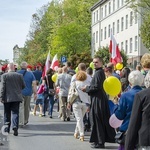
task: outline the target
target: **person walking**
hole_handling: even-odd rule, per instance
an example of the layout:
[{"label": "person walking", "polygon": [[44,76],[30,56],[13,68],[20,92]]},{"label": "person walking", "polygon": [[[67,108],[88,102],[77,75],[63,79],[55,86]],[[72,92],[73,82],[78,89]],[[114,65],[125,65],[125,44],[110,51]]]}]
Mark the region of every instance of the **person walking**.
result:
[{"label": "person walking", "polygon": [[70,121],[70,111],[71,110],[67,109],[67,101],[68,93],[71,81],[72,76],[69,74],[67,74],[67,66],[64,66],[62,69],[62,74],[59,75],[55,86],[59,86],[59,97],[61,106],[60,110],[61,109],[62,116],[61,118],[64,122],[67,118],[67,121]]},{"label": "person walking", "polygon": [[[19,118],[19,108],[20,102],[22,102],[23,101],[22,90],[23,89],[25,88],[25,84],[23,78],[24,77],[20,74],[15,72],[14,64],[13,63],[9,63],[7,66],[8,70],[8,73],[4,73],[1,78],[1,84],[0,97],[1,101],[4,105],[4,124],[8,123],[8,127],[4,130],[9,133],[10,131],[10,127],[12,124],[12,128],[14,131],[14,136],[18,136],[18,132]],[[12,117],[12,122],[11,120]]]},{"label": "person walking", "polygon": [[35,77],[31,71],[27,71],[27,66],[28,66],[27,62],[22,62],[21,65],[21,70],[20,70],[17,72],[23,75],[23,78],[26,86],[25,87],[22,91],[24,101],[23,99],[23,101],[20,105],[19,118],[19,123],[20,127],[22,127],[28,123],[29,121],[30,106],[31,96],[34,92],[34,99],[36,99],[37,95],[37,88],[36,81]]},{"label": "person walking", "polygon": [[115,143],[115,131],[111,126],[110,128],[109,121],[110,113],[108,103],[108,99],[106,94],[103,88],[103,83],[105,79],[105,75],[102,67],[103,65],[103,61],[101,57],[97,56],[95,56],[93,60],[94,65],[95,69],[96,70],[91,82],[90,86],[86,86],[83,88],[82,89],[83,91],[88,93],[91,97],[91,108],[90,112],[91,130],[91,134],[90,138],[91,148],[105,148],[105,142]]}]

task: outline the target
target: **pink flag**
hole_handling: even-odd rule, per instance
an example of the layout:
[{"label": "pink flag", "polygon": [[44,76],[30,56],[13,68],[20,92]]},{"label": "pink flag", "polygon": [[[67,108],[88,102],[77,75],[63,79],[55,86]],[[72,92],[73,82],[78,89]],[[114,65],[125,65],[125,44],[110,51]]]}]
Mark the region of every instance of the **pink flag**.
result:
[{"label": "pink flag", "polygon": [[57,54],[56,54],[53,59],[51,65],[50,69],[51,67],[54,71],[55,69],[55,68],[59,66],[59,62],[57,56]]},{"label": "pink flag", "polygon": [[47,70],[50,68],[50,54],[49,51],[47,57],[44,68],[42,75],[42,77],[45,77],[46,75]]},{"label": "pink flag", "polygon": [[119,48],[115,39],[113,35],[111,33],[110,45],[109,50],[111,55],[110,62],[112,62],[115,66],[117,63],[121,63],[122,61],[122,59]]}]

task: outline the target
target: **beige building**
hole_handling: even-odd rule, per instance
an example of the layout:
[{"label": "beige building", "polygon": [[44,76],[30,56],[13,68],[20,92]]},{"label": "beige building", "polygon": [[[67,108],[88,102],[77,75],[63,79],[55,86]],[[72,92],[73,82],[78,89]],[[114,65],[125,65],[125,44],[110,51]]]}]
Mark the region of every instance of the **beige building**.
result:
[{"label": "beige building", "polygon": [[13,49],[13,61],[16,65],[17,64],[17,60],[18,60],[21,53],[21,48],[18,47],[18,45],[15,45]]},{"label": "beige building", "polygon": [[92,53],[94,56],[94,51],[96,51],[101,47],[109,46],[111,33],[113,34],[119,46],[119,50],[124,50],[128,57],[128,63],[134,68],[140,62],[140,58],[144,53],[149,51],[144,47],[144,46],[139,35],[140,33],[141,19],[140,15],[128,7],[130,6],[126,4],[126,0],[100,0],[91,8],[92,16],[91,26],[92,36]]}]

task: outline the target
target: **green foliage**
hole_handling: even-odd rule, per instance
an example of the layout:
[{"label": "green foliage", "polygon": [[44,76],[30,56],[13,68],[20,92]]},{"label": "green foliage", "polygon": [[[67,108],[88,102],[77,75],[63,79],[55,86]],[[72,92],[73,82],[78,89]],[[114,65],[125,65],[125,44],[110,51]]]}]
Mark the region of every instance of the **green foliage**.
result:
[{"label": "green foliage", "polygon": [[52,0],[47,6],[43,7],[34,14],[33,13],[31,27],[29,33],[29,37],[25,43],[25,45],[23,49],[22,54],[18,61],[26,61],[30,64],[35,64],[38,62],[44,62],[46,58],[48,51],[50,51],[50,53],[53,57],[56,53],[58,54],[58,58],[62,55],[69,57],[73,55],[81,53],[81,52],[89,50],[91,45],[91,33],[90,29],[91,17],[90,7],[98,0],[67,0],[60,2],[56,0]]},{"label": "green foliage", "polygon": [[128,3],[129,1],[129,7],[133,9],[133,10],[138,12],[141,16],[142,17],[141,21],[142,19],[142,24],[140,30],[141,31],[140,35],[142,39],[142,41],[146,48],[150,51],[150,0],[139,0],[141,1],[133,0],[127,0]]},{"label": "green foliage", "polygon": [[[108,47],[103,47],[98,50],[95,54],[95,56],[101,56],[99,57],[103,58],[104,64],[105,65],[110,62],[110,58],[109,47],[107,46]],[[126,54],[125,54],[123,50],[121,51],[120,52],[121,56],[123,60],[123,66],[126,66],[127,64],[127,59],[128,59]]]},{"label": "green foliage", "polygon": [[91,54],[90,51],[84,51],[79,53],[78,53],[74,55],[72,55],[68,58],[68,62],[69,60],[71,62],[74,69],[78,66],[79,63],[85,63],[87,68],[88,67],[89,67],[90,62],[92,62]]}]

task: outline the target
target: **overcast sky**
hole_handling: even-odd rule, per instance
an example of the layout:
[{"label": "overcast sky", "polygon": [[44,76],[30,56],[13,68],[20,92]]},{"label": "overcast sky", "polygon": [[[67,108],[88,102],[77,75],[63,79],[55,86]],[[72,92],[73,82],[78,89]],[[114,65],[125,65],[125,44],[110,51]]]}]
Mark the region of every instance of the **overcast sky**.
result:
[{"label": "overcast sky", "polygon": [[32,18],[32,14],[36,13],[38,9],[39,9],[44,5],[51,1],[49,0],[1,0],[0,5],[0,59],[5,60],[5,59],[9,59],[9,61],[12,61],[13,59],[13,48],[16,44],[20,47],[23,47],[27,37],[29,30]]}]

